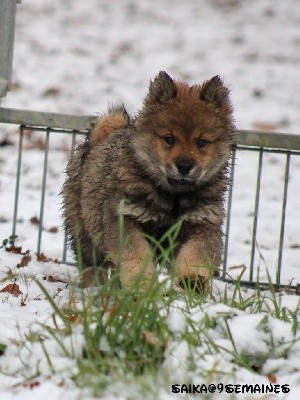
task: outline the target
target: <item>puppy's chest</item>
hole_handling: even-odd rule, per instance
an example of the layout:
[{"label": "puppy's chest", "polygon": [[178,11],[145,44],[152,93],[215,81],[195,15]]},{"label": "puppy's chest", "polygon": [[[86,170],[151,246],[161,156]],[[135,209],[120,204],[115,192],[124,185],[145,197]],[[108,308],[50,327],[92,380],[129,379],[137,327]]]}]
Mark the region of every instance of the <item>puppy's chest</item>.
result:
[{"label": "puppy's chest", "polygon": [[169,216],[175,221],[182,216],[187,214],[197,208],[198,204],[197,200],[192,195],[184,197],[182,196],[177,195],[173,195],[169,200],[170,208]]},{"label": "puppy's chest", "polygon": [[160,192],[154,191],[150,186],[135,184],[131,184],[127,189],[125,195],[126,201],[124,207],[124,214],[131,217],[144,226],[169,227],[173,225],[182,217],[188,222],[195,224],[209,223],[215,225],[220,225],[224,217],[222,203],[218,200],[214,200],[202,199],[199,193],[187,193],[181,194]]},{"label": "puppy's chest", "polygon": [[146,190],[148,188],[135,186],[130,188],[132,189],[125,194],[126,199],[124,209],[124,214],[130,216],[142,224],[150,223],[154,223],[161,226],[171,226],[177,222],[182,217],[191,222],[197,223],[205,219],[214,218],[219,214],[219,207],[214,205],[209,205],[205,204],[194,194],[185,194],[185,195],[166,193],[159,193],[154,191]]}]

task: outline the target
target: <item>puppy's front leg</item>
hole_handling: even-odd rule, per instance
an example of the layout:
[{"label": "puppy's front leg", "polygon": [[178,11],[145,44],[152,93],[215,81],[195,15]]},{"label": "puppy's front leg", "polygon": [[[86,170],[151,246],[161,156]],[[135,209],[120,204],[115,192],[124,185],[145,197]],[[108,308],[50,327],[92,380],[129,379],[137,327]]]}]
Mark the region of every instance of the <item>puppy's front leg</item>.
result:
[{"label": "puppy's front leg", "polygon": [[125,217],[124,222],[124,232],[121,238],[117,237],[119,236],[117,232],[111,233],[106,239],[105,247],[108,251],[108,256],[111,261],[120,268],[120,278],[122,287],[128,289],[134,288],[136,284],[143,289],[147,289],[153,281],[154,277],[154,267],[152,259],[152,252],[149,245],[144,237],[142,232],[137,224],[129,218]]},{"label": "puppy's front leg", "polygon": [[150,248],[146,240],[138,230],[131,229],[126,235],[124,246],[119,258],[120,272],[120,278],[122,287],[130,289],[138,282],[138,286],[144,289],[148,288],[153,280],[154,274],[154,268],[152,260],[152,256]]},{"label": "puppy's front leg", "polygon": [[182,286],[189,279],[190,284],[200,291],[204,291],[208,290],[210,281],[213,275],[216,266],[218,266],[221,260],[222,244],[220,229],[212,230],[207,230],[200,226],[194,226],[189,229],[189,234],[187,239],[180,249],[176,260],[175,271],[176,281]]}]

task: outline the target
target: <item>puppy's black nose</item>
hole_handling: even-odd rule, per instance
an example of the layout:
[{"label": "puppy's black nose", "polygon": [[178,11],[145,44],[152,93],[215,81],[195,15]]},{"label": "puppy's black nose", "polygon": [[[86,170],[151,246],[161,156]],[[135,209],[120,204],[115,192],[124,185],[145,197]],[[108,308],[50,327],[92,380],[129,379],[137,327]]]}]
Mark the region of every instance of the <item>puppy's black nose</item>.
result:
[{"label": "puppy's black nose", "polygon": [[194,165],[194,161],[192,160],[177,160],[175,164],[177,168],[179,173],[184,176],[188,175],[189,171],[190,172]]}]

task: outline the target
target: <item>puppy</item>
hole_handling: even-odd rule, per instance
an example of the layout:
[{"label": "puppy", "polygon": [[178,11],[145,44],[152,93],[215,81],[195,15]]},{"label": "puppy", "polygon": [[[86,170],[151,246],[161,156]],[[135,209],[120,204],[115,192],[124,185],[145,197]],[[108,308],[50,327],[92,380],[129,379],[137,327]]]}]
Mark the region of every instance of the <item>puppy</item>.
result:
[{"label": "puppy", "polygon": [[[220,265],[223,245],[222,225],[224,217],[223,202],[228,182],[227,171],[232,147],[235,142],[235,128],[233,120],[233,110],[229,97],[229,91],[218,75],[202,84],[190,86],[185,82],[173,80],[166,72],[161,71],[151,83],[142,108],[133,119],[127,113],[124,107],[109,110],[108,114],[99,118],[86,140],[76,151],[67,166],[67,176],[63,189],[65,227],[74,252],[79,244],[84,267],[104,267],[108,261],[119,268],[121,283],[124,288],[132,288],[137,280],[142,288],[146,289],[154,277],[155,254],[150,236],[158,242],[177,221],[182,221],[181,228],[176,240],[172,270],[176,280],[180,285],[187,279],[202,287],[210,278],[215,268]],[[124,231],[120,242],[119,223],[120,213],[123,219]]]}]

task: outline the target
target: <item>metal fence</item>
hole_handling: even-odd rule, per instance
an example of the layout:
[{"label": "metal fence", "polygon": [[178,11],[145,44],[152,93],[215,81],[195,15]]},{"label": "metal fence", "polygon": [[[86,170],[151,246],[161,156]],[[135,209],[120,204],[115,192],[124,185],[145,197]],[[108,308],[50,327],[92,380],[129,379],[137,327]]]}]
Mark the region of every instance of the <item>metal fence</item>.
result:
[{"label": "metal fence", "polygon": [[[285,247],[286,214],[289,197],[289,187],[291,166],[294,159],[300,160],[300,135],[266,133],[250,131],[238,131],[238,146],[233,152],[230,173],[231,184],[229,188],[227,199],[227,215],[224,227],[225,241],[223,263],[221,273],[221,279],[227,281],[239,278],[242,284],[254,285],[258,282],[262,286],[267,284],[268,279],[261,281],[258,271],[260,262],[263,257],[260,248],[264,246],[265,237],[261,237],[258,244],[258,226],[261,218],[260,211],[263,186],[262,181],[262,175],[265,168],[264,159],[269,155],[281,157],[280,165],[282,178],[281,194],[278,188],[278,203],[281,209],[272,219],[279,227],[278,233],[271,231],[272,239],[275,243],[277,256],[268,266],[272,282],[276,286],[288,286],[295,289],[298,283],[293,281],[292,276],[288,282],[282,282],[283,271],[286,267],[283,262]],[[36,252],[46,251],[43,246],[43,224],[45,205],[45,191],[48,169],[49,144],[51,135],[71,135],[70,155],[74,149],[77,135],[85,135],[92,121],[89,117],[44,113],[7,109],[0,107],[0,124],[19,124],[19,140],[16,170],[16,180],[12,231],[13,236],[18,234],[18,217],[20,209],[19,195],[22,172],[23,143],[24,135],[27,130],[41,132],[44,136],[44,149],[40,207],[38,219],[38,236],[36,246]],[[254,178],[254,187],[248,199],[253,206],[252,212],[248,216],[247,224],[251,224],[251,231],[248,236],[246,249],[249,256],[249,260],[237,261],[231,261],[231,255],[241,238],[239,230],[243,227],[234,221],[236,208],[234,197],[235,193],[238,189],[236,180],[236,176],[239,172],[239,164],[250,152],[256,156],[250,159],[249,172]],[[67,255],[67,242],[65,237],[60,262],[69,263]],[[294,245],[294,256],[300,261],[300,246]],[[300,168],[296,167],[293,182],[300,181]],[[232,244],[232,230],[237,230],[237,236]],[[275,176],[274,180],[280,185],[279,179]],[[299,219],[299,215],[293,215],[293,219]],[[243,182],[244,186],[248,186],[248,182]],[[239,271],[244,271],[243,276]],[[233,277],[235,269],[237,273]]]},{"label": "metal fence", "polygon": [[[269,134],[257,132],[245,132],[241,131],[239,134],[239,144],[232,154],[232,160],[230,174],[231,185],[229,186],[225,230],[225,240],[222,275],[222,279],[229,281],[228,276],[228,258],[230,251],[229,244],[232,214],[232,199],[235,188],[234,179],[237,168],[236,163],[237,153],[253,152],[257,153],[256,161],[256,165],[249,166],[250,169],[256,169],[256,176],[255,189],[253,193],[253,198],[252,227],[250,237],[250,255],[247,265],[242,265],[247,271],[241,282],[250,285],[254,285],[258,282],[261,285],[269,286],[269,278],[275,286],[282,287],[299,288],[298,282],[293,282],[293,277],[283,285],[282,281],[284,244],[286,224],[286,216],[288,201],[288,191],[290,179],[290,168],[292,160],[297,157],[300,162],[300,136],[293,135],[277,134],[273,133]],[[281,155],[282,159],[282,166],[283,180],[282,185],[277,180],[278,189],[281,186],[282,191],[278,193],[280,200],[280,208],[275,221],[279,228],[279,232],[269,232],[277,243],[276,250],[277,256],[273,264],[268,266],[269,270],[266,282],[261,282],[258,275],[255,277],[254,273],[257,268],[255,255],[260,252],[259,247],[263,246],[263,241],[257,244],[257,234],[259,219],[259,213],[261,200],[262,184],[263,161],[265,156],[270,154]],[[293,181],[300,182],[300,170],[296,171]],[[300,266],[300,250],[294,255],[298,260],[299,268]],[[299,218],[300,214],[292,216],[296,220]],[[295,248],[300,248],[298,243]],[[247,186],[247,181],[243,183]],[[263,259],[261,254],[258,255]]]}]

